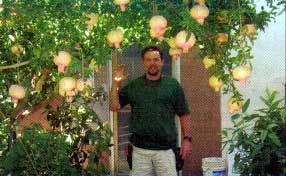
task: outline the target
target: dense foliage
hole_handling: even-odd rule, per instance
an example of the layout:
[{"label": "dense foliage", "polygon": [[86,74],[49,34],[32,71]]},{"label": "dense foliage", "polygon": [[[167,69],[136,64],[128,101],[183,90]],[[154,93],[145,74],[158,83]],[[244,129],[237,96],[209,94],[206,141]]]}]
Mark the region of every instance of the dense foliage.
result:
[{"label": "dense foliage", "polygon": [[[35,127],[31,129],[26,128],[23,133],[21,138],[18,138],[13,145],[13,146],[7,154],[6,160],[2,161],[4,166],[8,172],[5,175],[9,173],[9,171],[13,171],[12,173],[16,175],[56,175],[67,174],[72,175],[77,171],[70,166],[69,158],[66,154],[72,148],[65,142],[66,138],[65,136],[55,133],[50,133],[44,132],[40,127]],[[13,164],[17,162],[17,165]],[[48,162],[53,161],[55,162]]]},{"label": "dense foliage", "polygon": [[223,131],[224,143],[229,146],[229,153],[235,152],[234,162],[234,166],[237,172],[243,175],[277,175],[281,174],[282,175],[286,174],[286,147],[285,134],[286,128],[285,124],[286,120],[286,112],[285,99],[281,99],[277,100],[277,91],[271,92],[267,89],[266,92],[268,94],[264,97],[259,97],[264,103],[266,107],[257,110],[257,113],[251,114],[247,114],[246,112],[249,102],[248,100],[243,108],[243,113],[233,115],[231,119],[235,128],[230,129],[226,129]]}]

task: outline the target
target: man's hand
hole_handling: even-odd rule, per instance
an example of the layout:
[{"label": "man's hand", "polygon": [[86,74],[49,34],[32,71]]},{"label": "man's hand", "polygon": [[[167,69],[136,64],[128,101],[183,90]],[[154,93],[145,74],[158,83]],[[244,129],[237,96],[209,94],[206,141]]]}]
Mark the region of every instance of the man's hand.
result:
[{"label": "man's hand", "polygon": [[120,105],[118,92],[121,82],[127,79],[128,75],[124,75],[125,65],[122,64],[117,66],[113,69],[112,81],[112,85],[109,98],[109,106],[111,111],[116,112],[120,109]]},{"label": "man's hand", "polygon": [[187,140],[183,140],[182,143],[181,149],[180,151],[180,155],[181,155],[183,160],[187,159],[190,155],[191,151],[191,142]]},{"label": "man's hand", "polygon": [[113,73],[114,73],[113,76],[113,81],[115,81],[115,83],[120,83],[128,78],[128,75],[124,75],[125,65],[123,64],[122,64],[118,65],[118,66],[114,68]]}]

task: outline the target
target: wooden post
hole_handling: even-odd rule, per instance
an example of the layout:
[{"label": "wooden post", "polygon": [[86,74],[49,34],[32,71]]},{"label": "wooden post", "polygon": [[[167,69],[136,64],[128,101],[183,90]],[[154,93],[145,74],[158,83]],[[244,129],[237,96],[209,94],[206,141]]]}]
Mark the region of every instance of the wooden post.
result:
[{"label": "wooden post", "polygon": [[[114,175],[117,175],[118,173],[118,155],[119,157],[118,148],[118,114],[117,112],[113,112],[112,120],[113,128],[113,134],[114,152],[113,150],[114,154],[114,162],[113,160],[114,164]],[[114,50],[112,52],[112,69],[115,66],[117,66],[117,52],[118,51]],[[111,81],[112,83],[112,78],[114,77],[112,76]],[[113,71],[112,74],[113,75]]]}]

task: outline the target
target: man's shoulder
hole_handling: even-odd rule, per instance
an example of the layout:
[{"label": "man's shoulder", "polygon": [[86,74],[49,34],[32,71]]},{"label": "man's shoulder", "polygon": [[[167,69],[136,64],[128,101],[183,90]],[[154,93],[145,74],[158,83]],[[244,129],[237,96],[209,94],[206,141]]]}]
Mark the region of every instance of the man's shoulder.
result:
[{"label": "man's shoulder", "polygon": [[128,83],[136,83],[144,81],[145,77],[144,79],[144,76],[140,76],[138,77],[133,79]]},{"label": "man's shoulder", "polygon": [[177,81],[178,80],[173,77],[168,75],[162,75],[162,79],[173,81]]},{"label": "man's shoulder", "polygon": [[162,78],[161,79],[165,82],[169,84],[179,85],[179,83],[177,79],[173,77],[169,76],[164,76],[166,75],[162,76]]},{"label": "man's shoulder", "polygon": [[133,85],[140,84],[143,80],[144,82],[144,76],[140,76],[140,77],[135,78],[129,81],[128,81],[127,85]]}]

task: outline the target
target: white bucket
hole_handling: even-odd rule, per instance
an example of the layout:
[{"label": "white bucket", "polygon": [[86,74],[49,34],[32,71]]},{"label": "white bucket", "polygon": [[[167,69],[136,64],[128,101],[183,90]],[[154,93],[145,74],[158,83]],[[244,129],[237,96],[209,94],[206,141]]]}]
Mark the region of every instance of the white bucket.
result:
[{"label": "white bucket", "polygon": [[225,159],[218,157],[210,157],[208,158],[203,158],[202,160],[202,164],[203,176],[227,176],[226,168]]}]

